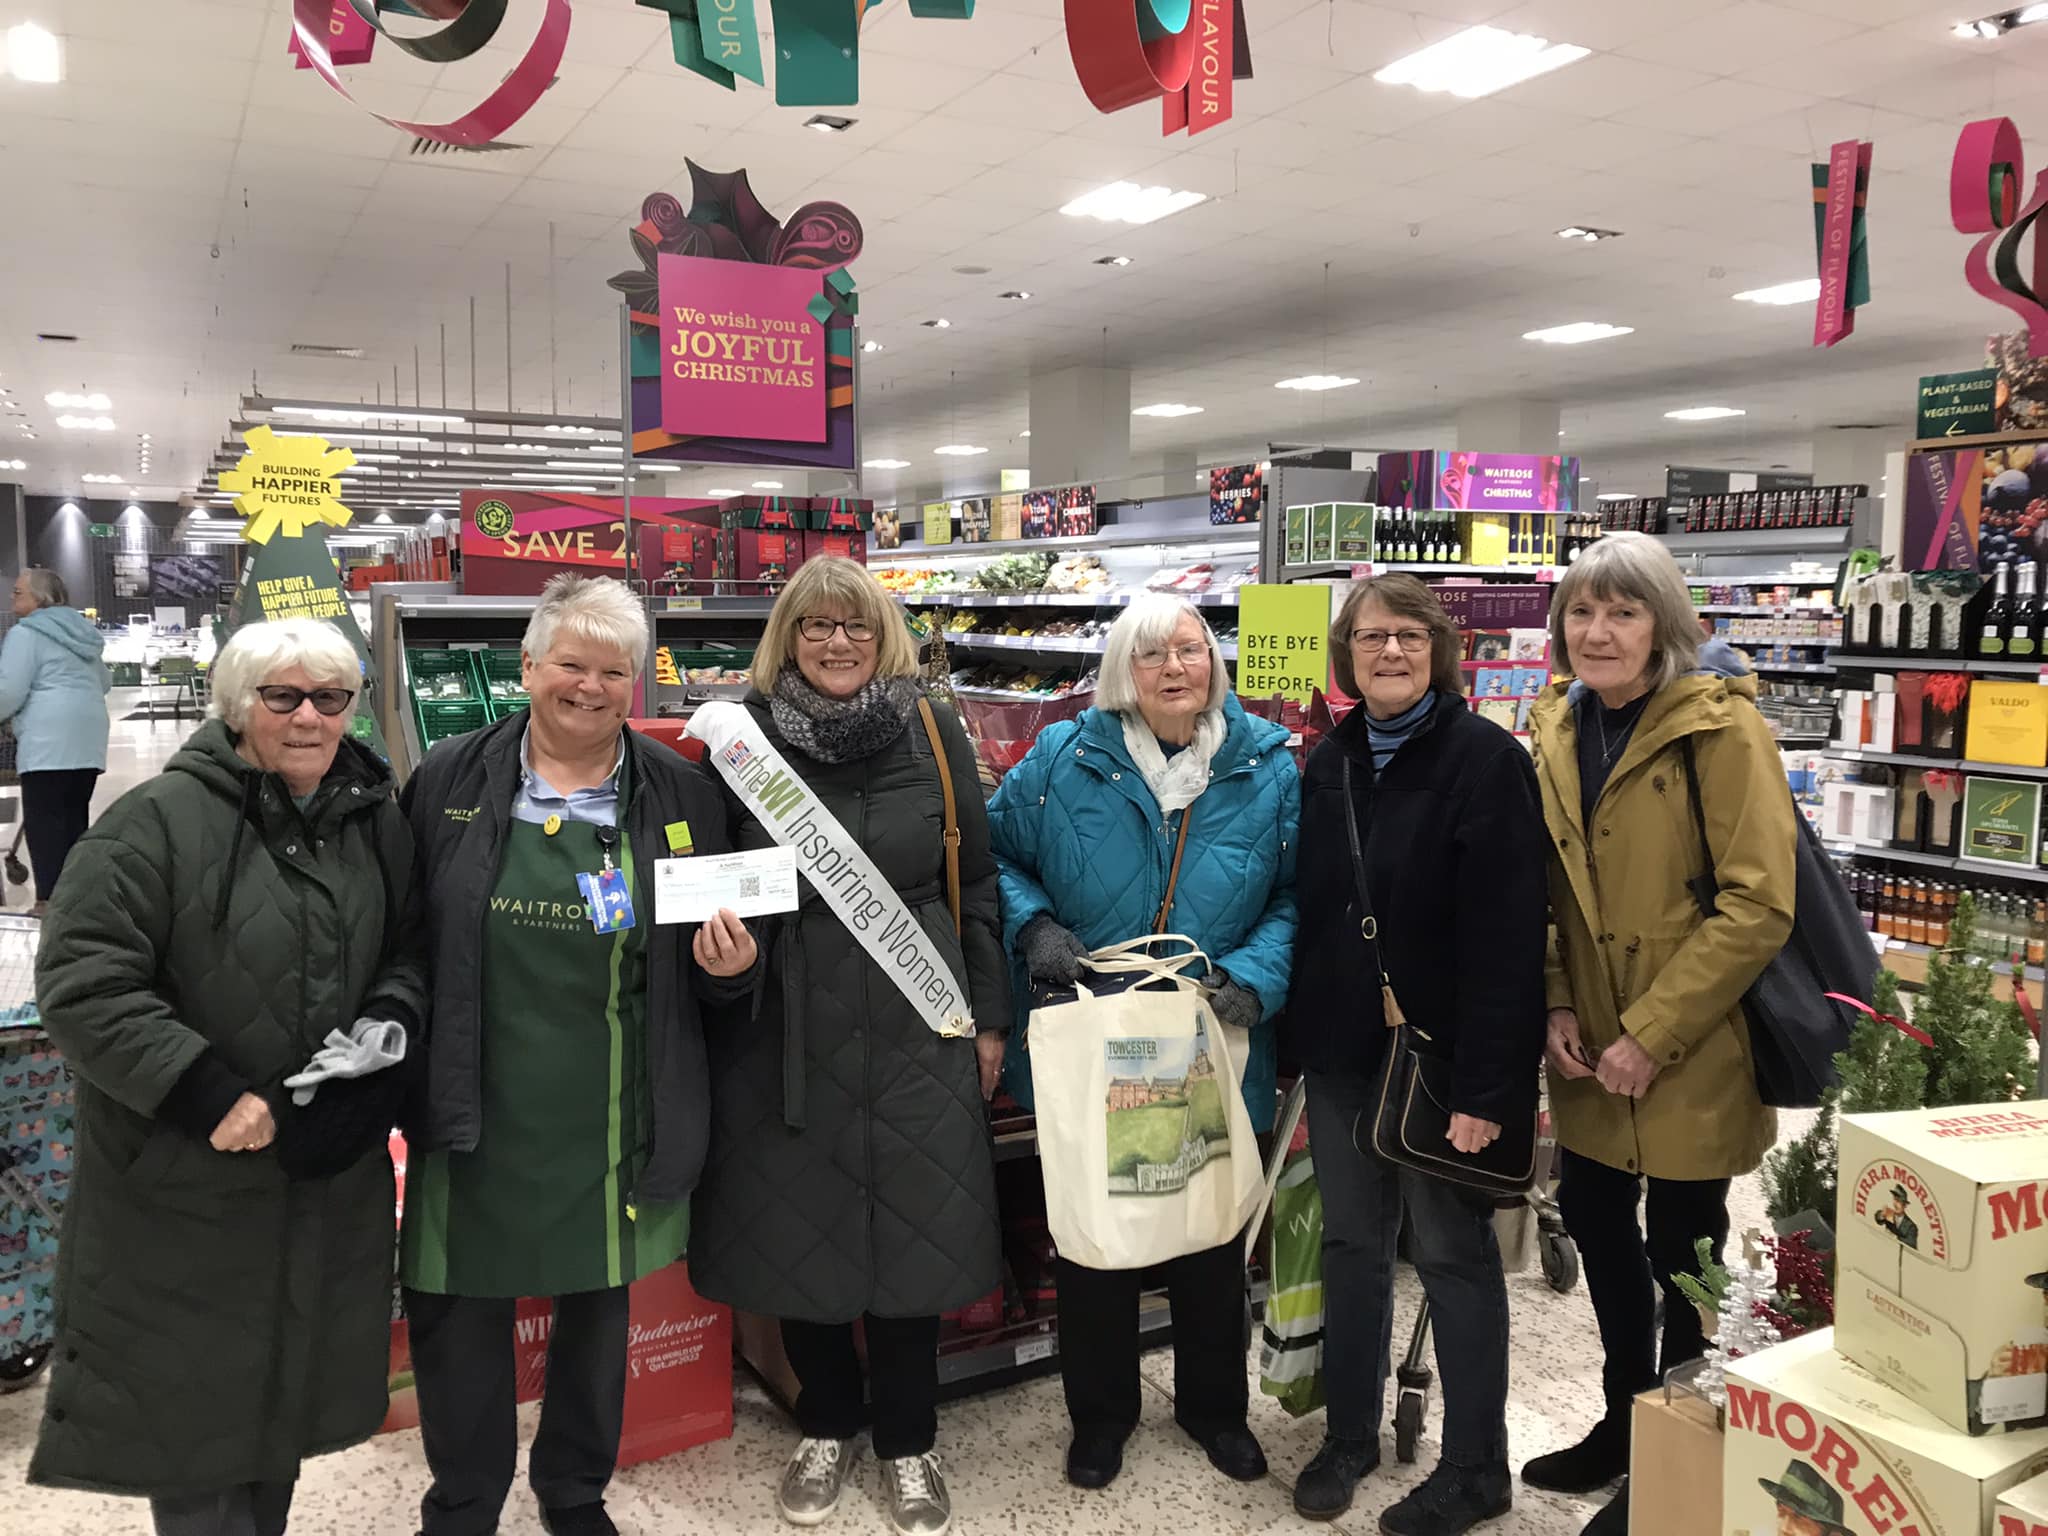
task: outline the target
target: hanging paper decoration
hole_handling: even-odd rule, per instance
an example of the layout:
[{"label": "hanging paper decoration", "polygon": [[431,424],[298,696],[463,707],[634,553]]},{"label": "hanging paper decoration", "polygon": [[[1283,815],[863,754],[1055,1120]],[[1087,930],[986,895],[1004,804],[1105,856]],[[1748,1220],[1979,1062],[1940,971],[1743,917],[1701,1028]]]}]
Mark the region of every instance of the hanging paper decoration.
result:
[{"label": "hanging paper decoration", "polygon": [[[857,290],[847,265],[861,254],[864,237],[859,220],[841,204],[819,201],[802,206],[784,222],[765,209],[751,187],[746,170],[718,174],[687,161],[692,185],[690,206],[666,192],[648,196],[629,238],[640,266],[616,274],[607,283],[624,297],[629,313],[629,407],[635,456],[695,463],[763,463],[851,470],[855,460],[853,416]],[[824,330],[826,435],[818,442],[682,435],[663,427],[660,265],[664,254],[821,271],[826,274],[809,314]]]},{"label": "hanging paper decoration", "polygon": [[[2048,206],[2048,171],[2038,176],[2030,197],[2026,193],[2023,151],[2018,132],[2010,118],[1995,118],[1968,124],[1959,139],[1952,162],[1951,209],[1953,223],[1961,233],[1982,235],[1965,261],[1965,276],[1976,293],[2016,313],[2026,330],[2028,353],[2033,358],[2048,356],[2048,252],[2034,227]],[[2035,234],[2029,267],[2022,267],[2022,252],[2029,234]]]},{"label": "hanging paper decoration", "polygon": [[[776,61],[775,95],[778,106],[834,106],[858,104],[859,96],[858,32],[865,13],[880,0],[770,0]],[[724,88],[735,90],[738,78],[765,84],[755,0],[637,0],[638,4],[669,15],[674,56],[679,65]],[[973,16],[975,0],[909,0],[912,17],[967,20]]]},{"label": "hanging paper decoration", "polygon": [[[481,145],[498,139],[530,109],[553,82],[565,52],[570,23],[570,0],[545,0],[540,26],[525,54],[478,106],[444,123],[412,121],[376,113],[369,114],[405,133],[437,142],[463,146]],[[494,38],[504,19],[506,0],[413,0],[406,7],[388,4],[383,9],[447,20],[449,25],[424,37],[402,39],[384,30],[374,0],[346,0],[358,18],[403,51],[429,62],[450,62],[472,56]],[[331,27],[336,0],[293,0],[294,52],[336,92],[353,103],[355,98],[336,70],[350,59],[334,57]]]},{"label": "hanging paper decoration", "polygon": [[1870,301],[1866,212],[1873,148],[1869,142],[1845,141],[1833,145],[1828,163],[1812,165],[1816,236],[1821,286],[1816,315],[1814,346],[1831,346],[1854,332],[1855,310]]},{"label": "hanging paper decoration", "polygon": [[[378,32],[374,25],[363,20],[349,0],[330,0],[326,28],[329,41],[329,58],[336,67],[358,65],[369,62]],[[299,70],[311,68],[300,47],[295,29],[288,44],[288,52]]]},{"label": "hanging paper decoration", "polygon": [[1093,105],[1107,114],[1157,98],[1162,100],[1164,133],[1201,132],[1231,119],[1235,80],[1253,78],[1248,40],[1240,0],[1065,0],[1069,49],[1079,80]]}]

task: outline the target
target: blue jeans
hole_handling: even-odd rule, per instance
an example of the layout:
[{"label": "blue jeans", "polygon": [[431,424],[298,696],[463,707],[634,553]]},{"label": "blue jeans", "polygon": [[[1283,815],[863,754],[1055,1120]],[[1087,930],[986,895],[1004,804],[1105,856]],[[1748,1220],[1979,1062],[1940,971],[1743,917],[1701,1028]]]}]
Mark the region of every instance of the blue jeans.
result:
[{"label": "blue jeans", "polygon": [[1352,1129],[1359,1114],[1374,1097],[1376,1083],[1362,1078],[1311,1072],[1306,1082],[1311,1148],[1324,1208],[1323,1271],[1325,1323],[1324,1359],[1330,1435],[1376,1442],[1385,1409],[1393,1320],[1393,1270],[1404,1210],[1410,1219],[1412,1259],[1430,1302],[1444,1416],[1442,1459],[1462,1468],[1506,1465],[1509,1323],[1506,1285],[1489,1202],[1447,1182],[1389,1164],[1356,1149]]}]

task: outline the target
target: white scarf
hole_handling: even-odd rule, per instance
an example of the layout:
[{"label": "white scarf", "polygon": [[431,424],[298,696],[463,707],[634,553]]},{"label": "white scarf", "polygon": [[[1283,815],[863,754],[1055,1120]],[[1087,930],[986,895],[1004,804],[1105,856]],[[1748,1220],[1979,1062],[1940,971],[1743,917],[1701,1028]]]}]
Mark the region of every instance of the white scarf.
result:
[{"label": "white scarf", "polygon": [[1211,780],[1210,763],[1225,739],[1227,729],[1221,708],[1206,710],[1200,718],[1191,744],[1169,760],[1151,728],[1136,714],[1121,715],[1125,741],[1134,763],[1159,805],[1163,816],[1185,808],[1203,793]]}]

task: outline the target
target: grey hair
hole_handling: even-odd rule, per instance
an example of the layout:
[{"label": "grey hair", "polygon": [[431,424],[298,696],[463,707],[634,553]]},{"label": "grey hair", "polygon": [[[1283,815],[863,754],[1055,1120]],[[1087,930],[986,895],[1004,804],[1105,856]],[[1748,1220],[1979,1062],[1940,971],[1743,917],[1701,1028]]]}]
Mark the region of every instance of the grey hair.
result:
[{"label": "grey hair", "polygon": [[1200,625],[1211,657],[1210,687],[1204,711],[1220,709],[1230,690],[1230,678],[1218,641],[1197,607],[1184,599],[1163,593],[1145,593],[1136,597],[1114,623],[1106,639],[1096,698],[1097,707],[1119,714],[1135,714],[1140,706],[1135,677],[1135,660],[1141,652],[1164,649],[1183,616],[1193,616]]},{"label": "grey hair", "polygon": [[236,631],[214,660],[209,673],[210,693],[209,716],[223,720],[230,729],[240,734],[257,704],[257,691],[293,668],[301,668],[316,686],[362,688],[362,667],[354,646],[336,626],[324,620],[294,619],[248,624]]},{"label": "grey hair", "polygon": [[563,573],[550,578],[531,617],[522,642],[524,652],[535,664],[547,658],[561,630],[571,636],[628,655],[634,677],[642,672],[651,643],[646,608],[628,587],[614,578]]},{"label": "grey hair", "polygon": [[47,568],[29,567],[21,573],[27,581],[29,593],[39,609],[57,606],[67,606],[70,602],[67,585],[56,572]]},{"label": "grey hair", "polygon": [[1645,675],[1653,691],[1697,670],[1701,638],[1698,613],[1692,605],[1689,586],[1672,556],[1654,536],[1637,532],[1605,533],[1577,558],[1559,585],[1553,599],[1551,626],[1553,653],[1573,673],[1564,623],[1571,606],[1587,595],[1603,601],[1629,600],[1648,608],[1653,622],[1652,647]]}]

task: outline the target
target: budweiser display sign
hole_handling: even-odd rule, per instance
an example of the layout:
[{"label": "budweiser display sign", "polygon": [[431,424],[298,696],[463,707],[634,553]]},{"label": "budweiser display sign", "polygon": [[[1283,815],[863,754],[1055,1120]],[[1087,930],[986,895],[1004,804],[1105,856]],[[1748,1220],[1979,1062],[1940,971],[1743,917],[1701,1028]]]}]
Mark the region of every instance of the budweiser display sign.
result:
[{"label": "budweiser display sign", "polygon": [[1993,1526],[1999,1496],[2048,1468],[2048,1433],[2033,1432],[1978,1439],[1953,1431],[1835,1354],[1833,1332],[1824,1330],[1728,1365],[1722,1520],[1723,1536],[1975,1536]]},{"label": "budweiser display sign", "polygon": [[1844,1117],[1840,1136],[1841,1190],[1838,1226],[1837,1341],[1842,1353],[1954,1429],[1973,1434],[2048,1424],[2048,1192],[2048,1105],[2021,1103]]}]

